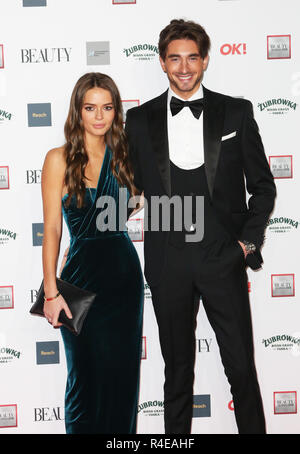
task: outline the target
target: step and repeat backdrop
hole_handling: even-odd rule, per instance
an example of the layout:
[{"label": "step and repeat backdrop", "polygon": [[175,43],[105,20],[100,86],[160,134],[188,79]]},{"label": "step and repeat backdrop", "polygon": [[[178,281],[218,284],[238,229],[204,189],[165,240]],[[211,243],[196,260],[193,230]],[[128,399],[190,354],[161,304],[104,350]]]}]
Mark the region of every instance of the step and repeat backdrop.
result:
[{"label": "step and repeat backdrop", "polygon": [[[268,433],[300,434],[300,419],[298,405],[300,389],[300,305],[298,291],[300,209],[299,205],[300,91],[300,37],[299,22],[300,6],[298,0],[6,0],[0,0],[0,239],[0,434],[64,433],[64,395],[66,376],[64,349],[59,330],[55,330],[44,320],[28,314],[42,279],[42,259],[43,223],[41,192],[41,170],[47,150],[64,144],[63,129],[73,85],[82,74],[93,71],[107,73],[114,79],[120,90],[124,108],[124,121],[127,109],[141,104],[163,92],[169,84],[159,65],[157,44],[160,30],[174,18],[193,19],[204,26],[212,41],[209,67],[204,78],[204,85],[212,90],[251,100],[278,191],[276,205],[266,230],[266,240],[263,249],[264,265],[262,270],[248,272],[257,369],[263,397]],[[195,369],[193,433],[218,434],[237,433],[229,384],[225,377],[215,337],[200,303],[196,334],[196,364]],[[138,433],[163,434],[163,391],[164,369],[149,287],[145,280],[145,301],[140,394],[138,412]],[[143,211],[128,222],[129,233],[137,250],[143,267]],[[64,224],[60,261],[69,241],[67,229]]]}]

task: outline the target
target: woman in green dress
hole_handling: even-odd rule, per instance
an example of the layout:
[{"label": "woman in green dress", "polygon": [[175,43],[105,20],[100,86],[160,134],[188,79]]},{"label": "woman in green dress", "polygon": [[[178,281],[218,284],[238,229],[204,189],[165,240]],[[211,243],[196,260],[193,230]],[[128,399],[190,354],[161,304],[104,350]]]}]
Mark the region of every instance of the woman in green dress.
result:
[{"label": "woman in green dress", "polygon": [[[44,221],[43,262],[45,297],[44,312],[49,322],[55,327],[60,327],[65,349],[68,372],[65,399],[65,418],[66,432],[70,434],[86,433],[127,434],[135,433],[138,399],[141,347],[144,280],[136,250],[123,226],[119,225],[120,188],[127,191],[127,199],[137,193],[133,183],[133,176],[128,157],[126,137],[123,128],[122,105],[118,89],[110,76],[98,73],[88,73],[79,79],[73,90],[68,117],[65,124],[65,146],[50,150],[46,156],[42,173],[42,186]],[[58,322],[59,312],[64,309],[68,317],[72,315],[62,295],[57,296],[56,273],[62,230],[62,214],[69,229],[70,245],[67,257],[60,278],[75,285],[98,294],[86,318],[80,336],[75,336]],[[103,197],[107,197],[115,203],[116,228],[102,229],[99,221],[104,205],[96,202]]]}]

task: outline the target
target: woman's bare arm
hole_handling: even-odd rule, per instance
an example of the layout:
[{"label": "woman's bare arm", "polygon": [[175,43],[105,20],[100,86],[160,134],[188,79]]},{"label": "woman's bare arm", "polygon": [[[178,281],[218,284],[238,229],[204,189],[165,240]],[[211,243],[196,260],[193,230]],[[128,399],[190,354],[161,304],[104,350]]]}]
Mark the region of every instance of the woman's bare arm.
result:
[{"label": "woman's bare arm", "polygon": [[[52,297],[56,295],[58,291],[56,284],[56,277],[57,267],[62,231],[62,215],[61,211],[62,193],[64,183],[65,167],[65,162],[62,148],[57,148],[49,151],[46,156],[42,171],[42,191],[43,205],[44,227],[44,233],[42,254],[43,260],[44,288],[46,297]],[[54,300],[49,302],[45,302],[44,311],[47,318],[54,326],[62,326],[57,322],[60,311],[64,308],[68,316],[69,309],[61,295]]]}]

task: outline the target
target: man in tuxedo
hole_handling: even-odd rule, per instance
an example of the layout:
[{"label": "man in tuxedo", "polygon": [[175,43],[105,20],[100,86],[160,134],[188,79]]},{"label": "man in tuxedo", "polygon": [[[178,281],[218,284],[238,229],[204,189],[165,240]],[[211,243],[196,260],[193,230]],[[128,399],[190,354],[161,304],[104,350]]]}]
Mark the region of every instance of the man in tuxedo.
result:
[{"label": "man in tuxedo", "polygon": [[[171,434],[190,433],[193,407],[193,393],[196,319],[200,297],[211,325],[216,335],[225,372],[231,387],[237,424],[239,433],[265,433],[265,420],[254,360],[252,329],[248,292],[247,265],[255,270],[261,268],[262,258],[260,251],[264,238],[264,230],[273,207],[276,191],[250,102],[210,91],[202,85],[203,75],[208,65],[210,40],[203,27],[191,21],[174,20],[161,31],[159,41],[160,63],[169,80],[169,88],[165,93],[127,112],[126,129],[137,188],[143,193],[149,206],[145,214],[149,229],[144,235],[145,277],[150,287],[159,330],[160,343],[165,365],[165,432]],[[196,242],[186,238],[193,233],[193,224],[184,226],[180,232],[176,230],[174,212],[170,211],[171,220],[170,231],[151,230],[150,198],[175,195],[183,198],[189,195],[195,201],[197,197],[204,196],[204,237]],[[194,202],[192,214],[193,223],[197,216]],[[246,204],[246,188],[250,197]]]}]

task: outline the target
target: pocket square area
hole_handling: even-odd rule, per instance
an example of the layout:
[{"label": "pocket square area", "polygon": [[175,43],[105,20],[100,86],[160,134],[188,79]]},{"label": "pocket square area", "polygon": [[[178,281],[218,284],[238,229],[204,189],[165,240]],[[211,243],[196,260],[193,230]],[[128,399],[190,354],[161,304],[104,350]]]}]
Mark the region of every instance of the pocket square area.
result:
[{"label": "pocket square area", "polygon": [[227,140],[236,136],[236,131],[233,132],[228,134],[224,136],[223,135],[221,141],[223,141]]}]

